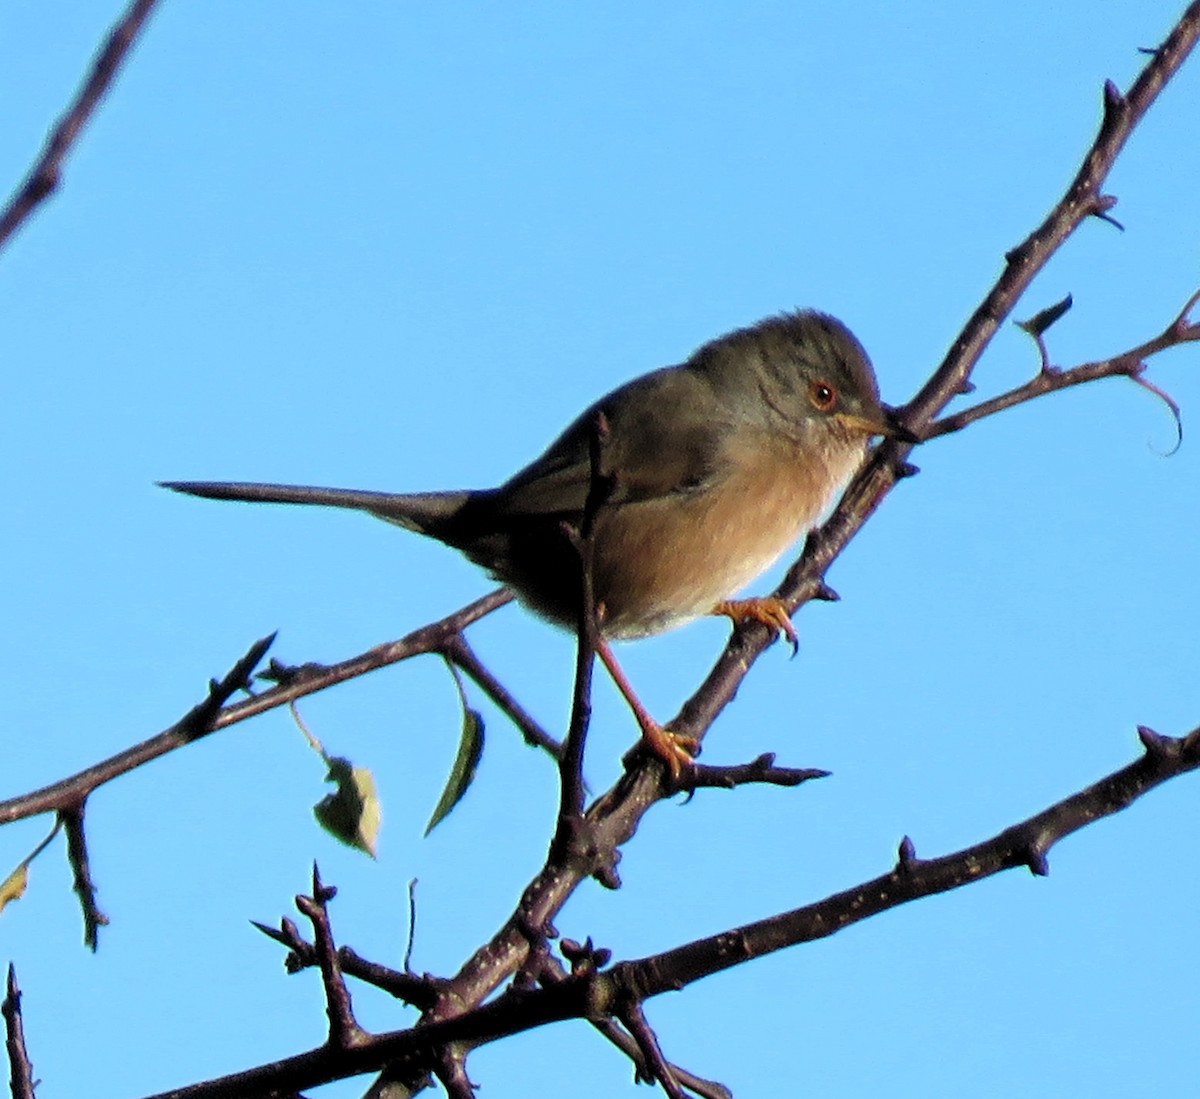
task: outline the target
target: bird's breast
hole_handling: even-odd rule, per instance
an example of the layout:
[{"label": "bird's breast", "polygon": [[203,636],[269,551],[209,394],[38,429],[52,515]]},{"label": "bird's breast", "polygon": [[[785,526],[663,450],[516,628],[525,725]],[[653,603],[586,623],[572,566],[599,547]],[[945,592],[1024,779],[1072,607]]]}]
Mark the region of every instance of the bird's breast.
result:
[{"label": "bird's breast", "polygon": [[747,447],[743,453],[732,452],[721,475],[695,491],[628,503],[600,513],[595,528],[594,587],[597,600],[605,605],[604,632],[612,638],[631,638],[660,632],[712,611],[717,602],[729,598],[771,566],[798,537],[813,527],[862,461],[862,444],[816,455],[775,440],[774,445]]}]

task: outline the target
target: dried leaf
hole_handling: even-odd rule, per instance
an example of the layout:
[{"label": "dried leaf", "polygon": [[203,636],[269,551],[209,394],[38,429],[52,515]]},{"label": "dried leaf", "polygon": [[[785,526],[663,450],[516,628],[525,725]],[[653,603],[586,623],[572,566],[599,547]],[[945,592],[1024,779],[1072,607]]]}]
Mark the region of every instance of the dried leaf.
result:
[{"label": "dried leaf", "polygon": [[376,843],[382,820],[381,806],[372,772],[367,768],[354,766],[349,760],[341,757],[325,757],[329,766],[327,780],[336,784],[336,792],[326,795],[314,808],[314,815],[323,828],[340,841],[376,857]]},{"label": "dried leaf", "polygon": [[28,882],[28,862],[22,862],[0,885],[0,913],[11,902],[20,898],[25,892]]},{"label": "dried leaf", "polygon": [[0,913],[10,902],[20,899],[27,889],[29,865],[51,842],[62,826],[62,817],[58,816],[51,831],[35,848],[8,876],[0,885]]},{"label": "dried leaf", "polygon": [[294,719],[311,746],[328,766],[326,781],[336,783],[337,789],[314,806],[313,812],[319,824],[339,841],[376,857],[376,844],[382,821],[382,811],[373,774],[368,768],[356,767],[345,757],[330,757],[322,744],[310,730],[293,702],[288,705]]}]

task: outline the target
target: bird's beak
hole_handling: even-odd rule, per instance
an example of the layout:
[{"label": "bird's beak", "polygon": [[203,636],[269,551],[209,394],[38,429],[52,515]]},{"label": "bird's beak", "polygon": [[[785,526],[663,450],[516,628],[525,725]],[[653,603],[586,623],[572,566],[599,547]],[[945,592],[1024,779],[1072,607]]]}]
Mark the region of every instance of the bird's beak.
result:
[{"label": "bird's beak", "polygon": [[876,415],[863,415],[847,412],[838,412],[835,418],[852,430],[871,436],[883,436],[909,443],[920,442],[919,438],[899,423],[894,410],[887,406],[882,406]]}]

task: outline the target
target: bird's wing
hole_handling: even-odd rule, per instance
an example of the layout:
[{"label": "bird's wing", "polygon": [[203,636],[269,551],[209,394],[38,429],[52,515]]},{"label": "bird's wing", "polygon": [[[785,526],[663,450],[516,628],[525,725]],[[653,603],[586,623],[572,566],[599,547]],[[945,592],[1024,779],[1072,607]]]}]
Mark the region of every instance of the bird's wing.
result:
[{"label": "bird's wing", "polygon": [[587,410],[537,459],[498,489],[490,502],[496,513],[513,517],[521,515],[578,514],[583,510],[592,480],[591,447],[600,413],[608,425],[600,446],[601,472],[615,476],[615,487],[605,501],[609,507],[695,491],[710,483],[716,472],[726,424],[719,405],[705,377],[674,366],[641,377],[614,391]]}]

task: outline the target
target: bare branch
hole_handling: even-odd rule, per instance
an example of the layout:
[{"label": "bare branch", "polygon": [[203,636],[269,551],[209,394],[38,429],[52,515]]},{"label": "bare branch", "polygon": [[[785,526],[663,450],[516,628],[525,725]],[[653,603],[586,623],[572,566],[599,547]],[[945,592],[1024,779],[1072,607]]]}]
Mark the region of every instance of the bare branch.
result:
[{"label": "bare branch", "polygon": [[468,625],[511,601],[513,597],[506,589],[498,589],[446,617],[422,627],[400,639],[379,646],[334,665],[307,664],[294,669],[273,663],[270,673],[279,685],[235,704],[225,705],[231,696],[241,690],[250,690],[250,673],[274,641],[274,634],[255,643],[222,680],[211,684],[208,697],[179,722],[151,738],[61,781],[0,803],[0,824],[77,804],[99,786],[195,739],[347,680],[421,654],[442,653],[452,637]]},{"label": "bare branch", "polygon": [[221,718],[229,711],[220,709],[234,693],[249,688],[249,675],[275,639],[273,634],[255,643],[221,681],[211,681],[207,698],[171,727],[151,738],[65,779],[27,794],[0,803],[0,825],[49,811],[78,811],[90,793],[100,786],[158,757],[192,742],[229,723]]},{"label": "bare branch", "polygon": [[787,768],[775,766],[775,754],[768,751],[747,764],[727,766],[717,766],[696,764],[691,775],[686,778],[685,785],[694,789],[705,788],[716,788],[731,789],[741,785],[755,783],[792,787],[814,779],[829,777],[830,771],[811,768]]},{"label": "bare branch", "polygon": [[562,745],[553,737],[531,716],[478,658],[462,633],[457,633],[450,636],[442,648],[442,653],[478,685],[519,730],[527,744],[543,749],[556,759],[561,759]]},{"label": "bare branch", "polygon": [[345,983],[328,916],[328,903],[336,895],[337,889],[323,885],[315,862],[312,874],[312,896],[296,896],[296,906],[312,923],[314,930],[313,950],[320,968],[326,997],[326,1008],[329,1021],[329,1045],[338,1049],[349,1049],[361,1044],[367,1036],[355,1020],[349,991]]},{"label": "bare branch", "polygon": [[571,717],[560,761],[560,809],[554,845],[568,843],[581,823],[586,789],[582,774],[584,751],[591,715],[592,672],[600,640],[600,623],[603,609],[596,604],[593,581],[594,547],[593,532],[597,515],[611,495],[616,483],[616,475],[604,468],[604,453],[610,432],[606,416],[602,410],[595,415],[589,442],[590,482],[579,530],[567,529],[566,534],[578,552],[580,567],[580,594],[576,666]]},{"label": "bare branch", "polygon": [[[1160,783],[1200,768],[1200,726],[1180,738],[1165,737],[1145,727],[1138,730],[1144,753],[1138,760],[982,843],[936,859],[920,861],[906,838],[894,868],[884,875],[812,904],[659,953],[603,969],[608,952],[586,944],[563,942],[564,953],[572,962],[572,973],[541,988],[511,988],[493,1000],[440,1020],[427,1015],[419,1026],[365,1037],[348,1047],[325,1046],[237,1074],[157,1095],[152,1099],[268,1099],[285,1089],[308,1087],[398,1064],[419,1072],[421,1064],[436,1065],[440,1050],[452,1044],[473,1047],[569,1018],[597,1019],[619,1017],[638,1026],[630,1007],[741,963],[797,944],[825,937],[867,918],[916,899],[975,883],[1004,870],[1025,866],[1038,874],[1047,873],[1047,854],[1054,844],[1069,834],[1124,809]],[[644,1032],[638,1042],[657,1075],[664,1061],[648,1049]]]},{"label": "bare branch", "polygon": [[937,420],[922,431],[926,440],[960,430],[979,420],[1046,394],[1109,377],[1127,377],[1153,392],[1167,403],[1179,423],[1179,406],[1161,389],[1142,377],[1150,357],[1165,350],[1200,340],[1200,323],[1190,320],[1190,314],[1200,297],[1199,292],[1194,294],[1162,333],[1128,350],[1108,358],[1065,369],[1050,365],[1044,341],[1037,336],[1042,362],[1040,371],[1027,382],[995,397]]},{"label": "bare branch", "polygon": [[77,806],[60,811],[58,818],[64,828],[67,841],[68,857],[73,873],[73,887],[79,900],[83,914],[85,931],[85,944],[94,952],[98,946],[98,928],[109,923],[109,919],[96,905],[95,888],[91,875],[84,828],[84,817],[86,801],[80,801]]},{"label": "bare branch", "polygon": [[72,103],[50,135],[40,156],[21,185],[0,214],[0,249],[4,246],[17,230],[30,216],[36,207],[52,194],[60,184],[63,164],[84,127],[106,93],[158,0],[133,0],[122,18],[113,28],[94,61],[91,70]]},{"label": "bare branch", "polygon": [[12,1099],[35,1099],[35,1083],[32,1066],[26,1048],[21,1010],[21,993],[17,982],[14,965],[10,962],[8,969],[6,995],[0,1008],[6,1024],[6,1044],[11,1075],[10,1082]]},{"label": "bare branch", "polygon": [[[337,950],[338,963],[344,974],[360,980],[420,1009],[427,1009],[436,1003],[439,981],[429,976],[418,976],[363,959],[351,947],[343,946]],[[269,938],[288,948],[289,952],[284,966],[290,974],[321,964],[318,954],[312,943],[305,940],[292,920],[284,917],[278,929],[256,921],[251,924]]]},{"label": "bare branch", "polygon": [[1005,870],[1024,866],[1039,876],[1048,874],[1047,852],[1064,837],[1126,807],[1153,788],[1170,779],[1200,768],[1200,726],[1180,738],[1164,737],[1142,726],[1138,731],[1144,750],[1139,760],[986,841],[931,861],[917,859],[911,840],[904,838],[896,867],[887,874],[819,902],[698,941],[641,961],[618,964],[618,981],[644,997],[678,989],[702,977],[789,946],[825,937],[867,918],[910,901],[964,886]]},{"label": "bare branch", "polygon": [[653,1079],[661,1084],[664,1091],[671,1099],[686,1099],[682,1086],[662,1052],[658,1039],[645,1016],[640,1003],[629,997],[617,1010],[616,1015],[635,1041],[643,1062],[648,1068]]}]

